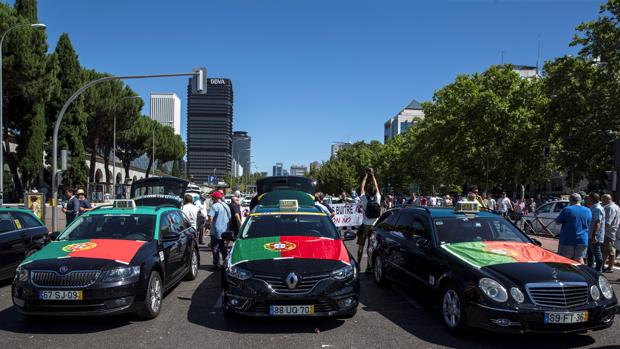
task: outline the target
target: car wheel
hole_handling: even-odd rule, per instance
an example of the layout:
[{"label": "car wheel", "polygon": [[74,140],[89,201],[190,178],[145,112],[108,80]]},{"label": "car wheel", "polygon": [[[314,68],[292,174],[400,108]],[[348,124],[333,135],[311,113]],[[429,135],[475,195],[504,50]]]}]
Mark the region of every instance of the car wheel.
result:
[{"label": "car wheel", "polygon": [[462,299],[461,294],[455,286],[451,284],[443,288],[441,295],[441,311],[444,324],[449,331],[455,333],[462,333],[466,326],[467,322],[464,310],[463,297]]},{"label": "car wheel", "polygon": [[140,317],[144,319],[150,319],[154,318],[158,316],[161,309],[161,305],[163,296],[163,287],[162,280],[159,273],[154,270],[150,275],[148,283],[143,307],[140,313]]},{"label": "car wheel", "polygon": [[385,263],[382,257],[378,254],[376,254],[373,259],[373,278],[377,285],[382,286],[386,286],[387,282],[385,274],[385,266],[384,268]]},{"label": "car wheel", "polygon": [[191,252],[189,269],[184,279],[188,281],[194,280],[197,278],[199,266],[199,260],[198,251],[197,247],[193,247]]}]

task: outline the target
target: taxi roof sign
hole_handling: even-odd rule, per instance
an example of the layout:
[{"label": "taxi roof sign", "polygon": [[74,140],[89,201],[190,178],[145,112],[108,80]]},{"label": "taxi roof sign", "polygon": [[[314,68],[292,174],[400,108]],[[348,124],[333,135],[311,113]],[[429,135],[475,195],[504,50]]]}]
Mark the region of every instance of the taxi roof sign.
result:
[{"label": "taxi roof sign", "polygon": [[480,211],[480,206],[478,202],[476,201],[458,201],[455,207],[455,212],[470,213],[476,213]]},{"label": "taxi roof sign", "polygon": [[279,201],[279,206],[281,211],[296,211],[299,209],[299,205],[297,200],[283,199]]},{"label": "taxi roof sign", "polygon": [[135,201],[130,199],[118,199],[120,200],[115,200],[113,204],[113,207],[117,209],[135,209],[136,207]]}]

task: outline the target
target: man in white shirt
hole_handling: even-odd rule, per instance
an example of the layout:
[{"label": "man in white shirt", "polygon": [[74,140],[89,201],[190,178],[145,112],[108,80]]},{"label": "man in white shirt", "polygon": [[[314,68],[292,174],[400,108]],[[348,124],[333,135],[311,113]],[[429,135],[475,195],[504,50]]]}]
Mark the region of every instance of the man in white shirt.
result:
[{"label": "man in white shirt", "polygon": [[199,208],[194,205],[192,195],[188,194],[187,193],[184,197],[184,204],[182,208],[183,212],[190,222],[191,226],[195,229],[198,230],[197,223],[198,222]]},{"label": "man in white shirt", "polygon": [[[368,168],[361,184],[360,199],[364,214],[362,224],[359,228],[357,234],[357,239],[358,249],[357,258],[358,264],[361,264],[365,243],[369,238],[373,227],[380,215],[380,207],[381,197],[379,188],[372,168]],[[367,263],[366,272],[372,271],[370,260],[368,258]],[[369,175],[372,180],[372,184],[366,189],[366,183]]]},{"label": "man in white shirt", "polygon": [[513,211],[513,206],[511,200],[507,197],[507,193],[503,192],[502,198],[500,198],[499,203],[499,210],[501,214],[505,217],[507,217],[509,213],[509,211]]}]

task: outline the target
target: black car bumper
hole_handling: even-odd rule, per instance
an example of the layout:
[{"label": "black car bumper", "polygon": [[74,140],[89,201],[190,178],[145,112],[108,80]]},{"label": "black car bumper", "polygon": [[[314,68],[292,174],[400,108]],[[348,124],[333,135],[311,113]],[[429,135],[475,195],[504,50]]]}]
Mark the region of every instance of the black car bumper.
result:
[{"label": "black car bumper", "polygon": [[20,312],[26,315],[65,316],[87,316],[108,315],[134,312],[141,308],[142,305],[144,292],[139,292],[140,288],[137,282],[121,286],[96,288],[91,287],[82,289],[83,295],[83,300],[42,300],[39,296],[39,291],[46,290],[65,290],[57,288],[52,289],[44,287],[40,288],[29,285],[14,285],[12,292],[13,302]]},{"label": "black car bumper", "polygon": [[[528,309],[511,310],[492,307],[475,303],[469,304],[466,308],[466,314],[469,326],[479,328],[493,332],[508,333],[566,333],[585,332],[591,330],[600,330],[612,326],[616,312],[617,304],[614,302],[604,305],[590,305],[572,309],[538,309],[534,308]],[[573,312],[588,311],[588,320],[585,322],[565,324],[546,324],[544,319],[545,317],[545,311],[568,311]]]},{"label": "black car bumper", "polygon": [[324,280],[319,283],[309,292],[302,294],[280,294],[272,290],[267,283],[260,280],[252,279],[241,281],[232,280],[227,278],[224,284],[223,297],[223,307],[225,311],[232,313],[258,317],[270,317],[270,305],[314,305],[314,314],[305,316],[319,316],[334,317],[350,315],[355,312],[359,302],[359,279],[357,277],[347,282],[342,282],[331,279]]}]

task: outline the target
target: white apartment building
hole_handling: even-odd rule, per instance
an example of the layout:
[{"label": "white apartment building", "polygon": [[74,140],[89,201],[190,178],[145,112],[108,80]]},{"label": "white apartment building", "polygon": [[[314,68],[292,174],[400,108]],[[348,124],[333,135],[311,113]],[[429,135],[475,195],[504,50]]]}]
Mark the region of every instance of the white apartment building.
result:
[{"label": "white apartment building", "polygon": [[385,142],[406,131],[411,125],[415,124],[417,120],[424,118],[424,113],[422,105],[414,99],[403,109],[395,116],[387,120],[384,124],[384,142]]}]

